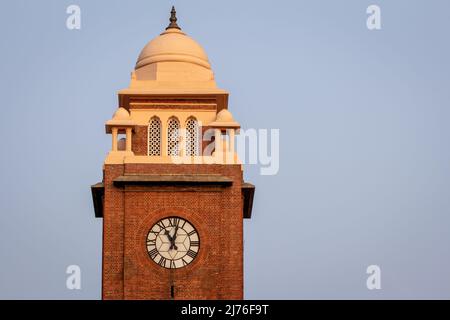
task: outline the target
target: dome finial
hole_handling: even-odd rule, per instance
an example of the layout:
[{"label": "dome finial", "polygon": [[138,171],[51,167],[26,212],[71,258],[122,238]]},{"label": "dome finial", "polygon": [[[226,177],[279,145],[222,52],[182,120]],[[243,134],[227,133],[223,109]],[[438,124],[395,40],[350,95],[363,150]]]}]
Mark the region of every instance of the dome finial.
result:
[{"label": "dome finial", "polygon": [[175,28],[181,30],[177,23],[176,11],[174,6],[172,6],[170,21],[170,23],[166,30],[171,28]]}]

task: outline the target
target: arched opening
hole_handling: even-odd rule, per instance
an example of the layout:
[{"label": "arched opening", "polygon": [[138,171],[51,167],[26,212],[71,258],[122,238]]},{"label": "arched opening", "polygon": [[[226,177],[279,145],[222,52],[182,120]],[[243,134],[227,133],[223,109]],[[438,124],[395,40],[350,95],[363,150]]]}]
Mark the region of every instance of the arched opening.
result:
[{"label": "arched opening", "polygon": [[180,125],[179,120],[175,117],[173,117],[169,119],[167,127],[167,133],[168,131],[167,140],[167,148],[168,148],[167,152],[168,156],[179,156],[180,148],[179,149],[180,133]]},{"label": "arched opening", "polygon": [[151,156],[161,156],[161,122],[159,118],[157,117],[152,117],[150,120],[148,127],[148,155]]},{"label": "arched opening", "polygon": [[198,156],[199,154],[199,127],[198,122],[195,118],[191,117],[186,121],[186,155],[189,156]]}]

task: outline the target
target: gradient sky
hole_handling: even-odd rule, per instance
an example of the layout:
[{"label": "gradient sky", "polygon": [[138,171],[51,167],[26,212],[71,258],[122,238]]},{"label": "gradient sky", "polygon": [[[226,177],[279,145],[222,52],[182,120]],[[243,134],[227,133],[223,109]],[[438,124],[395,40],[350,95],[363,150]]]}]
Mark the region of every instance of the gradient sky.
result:
[{"label": "gradient sky", "polygon": [[[280,128],[280,172],[274,176],[260,176],[258,165],[246,165],[245,178],[257,186],[252,220],[245,222],[245,298],[252,299],[364,298],[450,298],[450,103],[450,2],[446,0],[422,1],[311,0],[305,1],[166,1],[4,0],[0,12],[1,58],[0,70],[2,155],[0,162],[0,298],[18,298],[99,299],[101,291],[101,256],[102,220],[94,218],[90,185],[100,181],[103,160],[110,147],[110,137],[104,133],[104,125],[117,107],[116,91],[126,87],[140,49],[166,27],[171,4],[176,4],[180,27],[203,46],[208,54],[219,86],[230,91],[230,109],[244,128]],[[382,9],[382,31],[369,31],[366,27],[366,7],[377,3]],[[82,30],[73,32],[66,28],[66,7],[77,3],[82,9]],[[66,289],[66,266],[78,264],[82,270],[82,291]],[[380,265],[382,274],[382,290],[366,289],[366,267],[372,264]]]}]

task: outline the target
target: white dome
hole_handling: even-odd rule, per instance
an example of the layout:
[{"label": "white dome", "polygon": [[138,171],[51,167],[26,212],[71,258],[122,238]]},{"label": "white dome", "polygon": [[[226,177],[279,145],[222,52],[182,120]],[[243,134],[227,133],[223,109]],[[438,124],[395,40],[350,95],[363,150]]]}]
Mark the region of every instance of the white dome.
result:
[{"label": "white dome", "polygon": [[185,62],[199,65],[208,69],[212,69],[207,56],[204,50],[197,42],[180,30],[175,28],[168,29],[159,36],[150,41],[143,49],[140,54],[136,64],[136,69],[152,64],[160,62]]}]

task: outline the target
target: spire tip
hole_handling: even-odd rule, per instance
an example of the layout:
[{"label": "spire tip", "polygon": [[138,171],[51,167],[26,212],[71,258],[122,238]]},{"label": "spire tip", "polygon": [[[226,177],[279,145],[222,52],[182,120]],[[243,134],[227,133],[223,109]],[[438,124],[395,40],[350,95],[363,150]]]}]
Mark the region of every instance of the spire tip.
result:
[{"label": "spire tip", "polygon": [[172,6],[170,19],[170,23],[166,30],[172,28],[178,29],[181,30],[177,23],[176,11],[174,6]]}]

